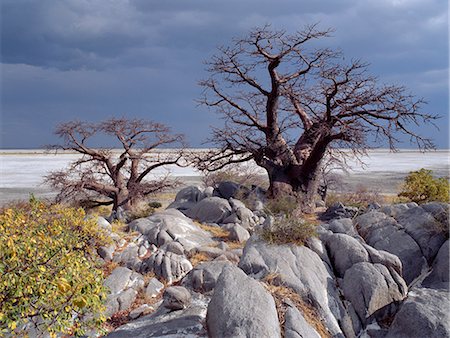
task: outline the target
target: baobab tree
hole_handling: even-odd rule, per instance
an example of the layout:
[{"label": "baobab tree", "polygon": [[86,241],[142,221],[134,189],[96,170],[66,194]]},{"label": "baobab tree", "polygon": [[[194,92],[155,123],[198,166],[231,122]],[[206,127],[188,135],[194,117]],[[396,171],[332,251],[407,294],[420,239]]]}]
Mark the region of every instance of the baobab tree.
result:
[{"label": "baobab tree", "polygon": [[433,146],[431,140],[417,134],[411,126],[424,122],[432,122],[437,116],[421,111],[423,101],[406,92],[404,87],[393,85],[379,85],[378,80],[368,73],[368,65],[358,60],[347,62],[340,52],[325,48],[314,47],[313,41],[330,36],[331,30],[319,30],[316,25],[311,25],[294,34],[271,30],[270,26],[254,29],[244,38],[234,40],[230,46],[220,48],[208,63],[209,78],[199,83],[205,89],[200,103],[218,112],[224,119],[224,127],[213,129],[210,141],[219,149],[210,152],[198,162],[199,169],[211,171],[219,170],[231,163],[253,160],[267,171],[270,182],[269,198],[287,194],[296,196],[305,207],[311,206],[316,191],[318,174],[321,162],[328,150],[332,148],[348,148],[361,155],[373,142],[384,142],[395,151],[400,133],[408,136],[412,142],[425,149]]},{"label": "baobab tree", "polygon": [[[166,175],[152,180],[148,180],[148,175],[158,168],[174,164],[180,165],[183,153],[183,139],[181,135],[171,134],[169,128],[162,124],[151,121],[137,119],[113,118],[97,123],[93,123],[74,121],[63,123],[56,128],[55,134],[62,138],[63,144],[51,147],[55,149],[71,150],[81,155],[79,159],[73,162],[67,169],[53,172],[46,177],[46,181],[54,188],[58,189],[57,201],[64,201],[83,198],[88,199],[95,205],[112,205],[115,212],[120,206],[125,210],[130,210],[139,200],[148,195],[173,186],[175,182]],[[110,137],[121,149],[118,153],[110,148],[94,149],[88,142],[102,134]],[[180,151],[158,151],[159,146],[176,145],[180,147]]]}]

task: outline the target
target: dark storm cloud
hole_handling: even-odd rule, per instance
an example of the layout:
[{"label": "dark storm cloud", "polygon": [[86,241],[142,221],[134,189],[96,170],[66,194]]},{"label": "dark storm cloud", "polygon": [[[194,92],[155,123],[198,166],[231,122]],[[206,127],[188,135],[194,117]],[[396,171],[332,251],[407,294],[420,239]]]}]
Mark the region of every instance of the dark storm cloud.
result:
[{"label": "dark storm cloud", "polygon": [[[216,46],[228,43],[233,36],[243,35],[252,27],[269,23],[274,27],[294,31],[309,23],[319,22],[321,28],[334,27],[333,37],[321,42],[329,46],[342,49],[347,58],[361,58],[371,63],[371,71],[380,77],[380,82],[406,84],[416,95],[426,97],[430,103],[427,109],[442,115],[448,116],[448,18],[446,1],[397,0],[289,1],[230,0],[226,1],[198,0],[194,1],[118,0],[111,1],[63,0],[3,0],[1,4],[2,90],[2,147],[31,147],[49,143],[54,139],[50,131],[56,123],[74,118],[97,120],[113,115],[118,116],[125,115],[152,118],[170,124],[177,130],[187,133],[192,144],[197,145],[208,136],[208,125],[217,123],[217,117],[196,106],[194,100],[201,93],[196,82],[205,76],[203,61],[213,54]],[[447,145],[448,121],[447,116],[442,123],[441,134],[435,138],[442,147]],[[425,133],[435,133],[425,127]],[[21,128],[27,133],[18,133]]]}]

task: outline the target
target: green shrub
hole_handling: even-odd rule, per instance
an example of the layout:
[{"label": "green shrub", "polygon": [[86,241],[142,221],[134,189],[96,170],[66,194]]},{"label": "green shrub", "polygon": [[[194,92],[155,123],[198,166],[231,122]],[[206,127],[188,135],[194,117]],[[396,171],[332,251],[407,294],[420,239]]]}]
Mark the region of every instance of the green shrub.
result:
[{"label": "green shrub", "polygon": [[434,201],[444,202],[448,203],[450,201],[449,190],[449,180],[446,178],[433,178],[432,170],[422,169],[408,173],[410,174],[405,179],[402,189],[398,196],[407,198],[411,201],[418,203],[424,203]]},{"label": "green shrub", "polygon": [[46,332],[55,337],[57,333],[81,335],[86,329],[99,327],[105,320],[102,314],[106,291],[103,286],[103,275],[96,263],[96,248],[107,243],[106,234],[100,230],[95,219],[85,217],[84,210],[64,207],[58,205],[48,206],[32,198],[29,203],[3,209],[0,214],[0,335],[9,332],[14,336],[27,335],[23,330],[25,324],[35,325],[38,332]]},{"label": "green shrub", "polygon": [[271,244],[286,244],[293,243],[299,245],[303,245],[307,239],[316,235],[316,224],[294,216],[288,216],[286,217],[278,217],[274,219],[274,223],[272,227],[262,229],[260,235],[264,240]]}]

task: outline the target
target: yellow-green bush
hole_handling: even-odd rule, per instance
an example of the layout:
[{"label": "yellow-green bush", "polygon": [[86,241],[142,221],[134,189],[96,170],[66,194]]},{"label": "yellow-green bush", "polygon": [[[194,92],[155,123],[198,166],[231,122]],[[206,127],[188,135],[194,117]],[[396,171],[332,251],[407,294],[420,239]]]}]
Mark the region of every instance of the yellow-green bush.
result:
[{"label": "yellow-green bush", "polygon": [[25,324],[34,325],[38,332],[48,332],[54,337],[56,333],[81,334],[88,328],[99,327],[104,320],[102,313],[106,291],[103,286],[103,275],[96,263],[96,247],[107,243],[106,236],[99,228],[94,218],[85,218],[84,210],[64,207],[58,205],[48,206],[41,202],[32,199],[29,203],[3,209],[0,214],[0,335],[11,331],[13,336],[27,336],[23,329]]},{"label": "yellow-green bush", "polygon": [[424,203],[433,201],[444,202],[448,203],[450,201],[449,188],[449,180],[446,178],[434,178],[432,170],[422,169],[416,171],[410,172],[406,178],[402,187],[402,191],[397,195],[400,197],[404,197],[416,203]]}]

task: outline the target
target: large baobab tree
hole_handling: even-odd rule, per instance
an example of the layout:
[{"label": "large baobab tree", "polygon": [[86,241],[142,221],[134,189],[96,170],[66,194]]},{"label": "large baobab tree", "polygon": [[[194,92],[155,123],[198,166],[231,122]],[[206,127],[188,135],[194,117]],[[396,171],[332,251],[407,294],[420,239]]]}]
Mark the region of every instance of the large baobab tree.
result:
[{"label": "large baobab tree", "polygon": [[407,93],[403,87],[392,85],[379,85],[376,78],[368,74],[368,65],[358,60],[347,62],[339,51],[316,47],[313,41],[330,36],[330,30],[319,30],[315,24],[291,35],[283,31],[272,31],[269,26],[252,30],[245,38],[234,40],[231,46],[219,48],[218,52],[208,63],[209,78],[199,83],[205,89],[200,103],[213,109],[224,117],[224,126],[213,130],[211,140],[219,150],[210,152],[198,162],[201,170],[219,170],[230,163],[253,160],[267,171],[270,182],[269,195],[274,198],[282,194],[296,195],[305,206],[311,205],[317,186],[317,177],[322,159],[331,148],[349,148],[359,153],[363,152],[369,145],[382,140],[394,150],[400,134],[406,135],[421,148],[428,148],[433,146],[430,140],[415,133],[411,126],[424,122],[431,122],[437,117],[419,110],[423,101]]},{"label": "large baobab tree", "polygon": [[[59,190],[57,200],[90,199],[94,204],[103,205],[112,205],[115,212],[120,206],[125,210],[130,210],[136,202],[148,195],[173,186],[174,182],[166,175],[149,180],[148,175],[158,168],[173,164],[179,165],[182,158],[183,139],[181,135],[171,134],[169,128],[164,125],[150,121],[137,119],[114,118],[97,123],[91,123],[75,121],[66,122],[58,126],[54,133],[63,139],[63,144],[51,147],[57,149],[70,150],[80,154],[80,158],[72,163],[67,169],[53,172],[45,179],[50,185]],[[89,143],[94,138],[105,134],[120,148],[119,152],[109,148],[95,149]],[[157,148],[168,145],[179,146],[180,151],[161,151]]]}]

